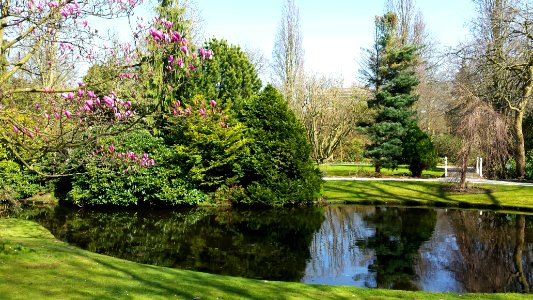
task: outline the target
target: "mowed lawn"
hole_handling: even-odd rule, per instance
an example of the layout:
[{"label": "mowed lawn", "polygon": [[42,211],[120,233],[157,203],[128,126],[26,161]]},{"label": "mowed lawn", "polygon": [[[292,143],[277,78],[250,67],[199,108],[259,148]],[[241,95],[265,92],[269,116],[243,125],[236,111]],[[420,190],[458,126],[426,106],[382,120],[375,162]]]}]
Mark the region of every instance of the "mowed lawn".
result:
[{"label": "mowed lawn", "polygon": [[457,207],[473,207],[497,209],[504,209],[533,211],[533,186],[482,184],[469,184],[474,189],[467,193],[450,191],[451,184],[441,182],[401,181],[382,181],[378,180],[348,181],[333,180],[325,182],[323,196],[330,202],[375,204],[422,205]]},{"label": "mowed lawn", "polygon": [[248,279],[146,265],[140,264],[89,252],[66,244],[57,240],[45,229],[36,223],[18,219],[0,219],[0,299],[7,299],[206,299],[398,299],[516,299],[533,298],[529,295],[515,294],[462,294],[440,293],[410,292],[340,286],[316,285]]},{"label": "mowed lawn", "polygon": [[[377,175],[373,166],[369,165],[357,164],[323,164],[319,165],[319,169],[323,172],[324,176],[337,176],[360,177],[376,177]],[[381,177],[389,177],[406,176],[410,176],[410,171],[406,165],[401,165],[395,170],[390,169],[382,168],[381,173]],[[434,178],[443,177],[444,173],[444,169],[436,167],[430,170],[424,170],[422,174],[422,178]]]}]

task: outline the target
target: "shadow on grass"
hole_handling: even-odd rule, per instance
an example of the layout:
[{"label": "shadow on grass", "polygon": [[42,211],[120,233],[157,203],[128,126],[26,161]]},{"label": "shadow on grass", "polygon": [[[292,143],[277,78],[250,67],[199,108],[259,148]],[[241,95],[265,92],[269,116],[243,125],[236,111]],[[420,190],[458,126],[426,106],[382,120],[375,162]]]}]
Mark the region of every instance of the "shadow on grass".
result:
[{"label": "shadow on grass", "polygon": [[483,185],[467,192],[456,192],[451,189],[453,183],[427,182],[411,182],[407,181],[328,181],[325,185],[325,198],[332,203],[336,203],[385,204],[398,204],[410,206],[417,206],[421,205],[439,207],[477,208],[497,210],[505,209],[519,211],[533,211],[533,203],[529,203],[525,200],[513,202],[507,198],[513,197],[520,198],[533,194],[533,189],[522,190],[526,187],[517,187],[513,189],[507,186],[494,189]]}]

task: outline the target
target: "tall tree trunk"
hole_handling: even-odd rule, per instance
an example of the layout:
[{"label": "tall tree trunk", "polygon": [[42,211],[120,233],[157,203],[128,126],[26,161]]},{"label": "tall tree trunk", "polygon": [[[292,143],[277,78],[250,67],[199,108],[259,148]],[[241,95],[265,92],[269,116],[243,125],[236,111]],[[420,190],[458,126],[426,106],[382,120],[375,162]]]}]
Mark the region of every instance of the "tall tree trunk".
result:
[{"label": "tall tree trunk", "polygon": [[516,174],[517,178],[522,179],[525,177],[525,143],[523,131],[523,123],[524,111],[520,110],[515,112],[515,119],[513,124],[516,142],[515,151],[516,170]]},{"label": "tall tree trunk", "polygon": [[528,65],[526,80],[527,84],[523,87],[522,92],[522,101],[518,105],[515,110],[514,130],[516,141],[516,147],[515,154],[517,178],[525,178],[525,144],[523,132],[523,120],[529,100],[533,92],[533,54]]}]

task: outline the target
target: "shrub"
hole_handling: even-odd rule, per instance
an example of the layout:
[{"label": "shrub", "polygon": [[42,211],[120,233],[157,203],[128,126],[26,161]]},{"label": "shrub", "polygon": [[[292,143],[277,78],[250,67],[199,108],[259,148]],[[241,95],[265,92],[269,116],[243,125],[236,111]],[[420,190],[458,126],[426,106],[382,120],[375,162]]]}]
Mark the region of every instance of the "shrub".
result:
[{"label": "shrub", "polygon": [[9,152],[0,143],[0,196],[5,199],[0,199],[0,201],[5,200],[15,200],[27,198],[34,195],[40,191],[41,187],[38,182],[38,176],[32,173],[10,158]]},{"label": "shrub", "polygon": [[422,171],[436,166],[437,162],[437,154],[435,149],[429,136],[418,127],[416,123],[412,123],[408,129],[402,145],[403,147],[403,157],[408,165],[409,163],[409,170],[411,171],[411,175],[415,177],[419,177],[422,175]]},{"label": "shrub", "polygon": [[[78,205],[97,205],[97,204],[126,206],[133,205],[149,204],[160,205],[197,204],[206,200],[206,194],[200,191],[188,178],[179,165],[175,164],[176,160],[175,151],[164,144],[163,139],[153,136],[147,129],[138,129],[131,132],[124,133],[120,138],[121,142],[117,144],[115,151],[119,152],[127,149],[139,153],[147,153],[156,160],[156,164],[148,168],[137,167],[133,168],[123,163],[111,160],[102,160],[96,155],[85,165],[84,172],[73,176],[72,187],[67,196],[67,200]],[[105,144],[116,142],[113,138],[100,141]]]},{"label": "shrub", "polygon": [[244,162],[244,176],[240,182],[247,190],[248,197],[233,200],[237,203],[256,204],[279,206],[308,203],[318,198],[322,183],[321,174],[310,159],[311,146],[306,138],[305,131],[289,108],[282,96],[273,86],[269,85],[257,96],[244,101],[236,110],[237,118],[248,128],[247,135],[251,140],[250,145],[250,155]]}]

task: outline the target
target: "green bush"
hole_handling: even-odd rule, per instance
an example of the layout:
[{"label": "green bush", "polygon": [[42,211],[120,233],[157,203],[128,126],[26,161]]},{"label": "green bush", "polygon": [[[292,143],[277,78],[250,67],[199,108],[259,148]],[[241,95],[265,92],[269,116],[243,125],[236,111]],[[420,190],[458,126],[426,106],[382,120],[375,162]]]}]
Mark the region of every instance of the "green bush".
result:
[{"label": "green bush", "polygon": [[277,206],[303,204],[308,203],[318,198],[322,183],[321,174],[310,159],[311,147],[306,138],[305,131],[289,108],[282,96],[273,86],[269,85],[257,96],[244,101],[241,106],[237,107],[237,119],[243,123],[248,128],[247,135],[252,140],[250,144],[250,156],[244,161],[244,176],[240,182],[247,189],[247,196],[233,200],[237,203]]},{"label": "green bush", "polygon": [[195,116],[179,119],[164,133],[168,145],[173,145],[176,157],[176,163],[190,178],[192,182],[206,192],[211,193],[224,186],[238,185],[243,175],[242,164],[250,152],[248,146],[249,140],[244,135],[246,128],[243,124],[234,121],[226,127],[227,119],[224,124],[219,123],[226,117],[218,115],[212,115],[207,118]]},{"label": "green bush", "polygon": [[412,176],[419,177],[422,175],[422,171],[435,167],[437,163],[437,154],[431,140],[427,134],[420,129],[416,123],[412,123],[408,129],[404,140],[402,144],[403,150],[403,157],[408,165]]},{"label": "green bush", "polygon": [[[156,161],[155,165],[147,168],[135,167],[111,158],[107,159],[97,155],[85,165],[84,172],[73,176],[72,187],[67,196],[67,200],[78,205],[116,205],[123,206],[147,204],[162,205],[178,205],[185,204],[190,205],[197,204],[206,200],[207,196],[197,188],[177,164],[175,150],[165,145],[163,139],[153,136],[147,129],[137,129],[137,130],[125,133],[118,138],[121,142],[116,145],[115,152],[132,151],[139,153],[146,153]],[[110,139],[103,139],[101,144],[112,144],[116,140]]]},{"label": "green bush", "polygon": [[41,187],[38,183],[38,175],[33,174],[18,163],[11,159],[8,150],[0,144],[0,196],[5,199],[0,199],[0,201],[5,200],[16,200],[31,197],[40,191]]}]

